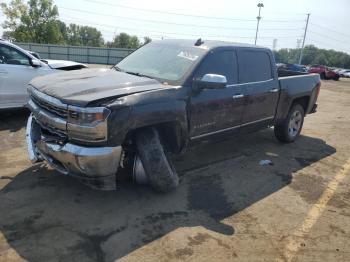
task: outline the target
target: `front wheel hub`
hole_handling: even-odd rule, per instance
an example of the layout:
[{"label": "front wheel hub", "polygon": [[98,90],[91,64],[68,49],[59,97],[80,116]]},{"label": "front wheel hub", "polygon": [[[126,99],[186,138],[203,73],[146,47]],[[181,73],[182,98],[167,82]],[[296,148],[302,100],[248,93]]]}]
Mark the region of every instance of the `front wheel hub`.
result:
[{"label": "front wheel hub", "polygon": [[138,184],[147,184],[149,183],[148,178],[146,174],[146,172],[144,168],[141,160],[137,154],[134,158],[133,173],[133,180]]}]

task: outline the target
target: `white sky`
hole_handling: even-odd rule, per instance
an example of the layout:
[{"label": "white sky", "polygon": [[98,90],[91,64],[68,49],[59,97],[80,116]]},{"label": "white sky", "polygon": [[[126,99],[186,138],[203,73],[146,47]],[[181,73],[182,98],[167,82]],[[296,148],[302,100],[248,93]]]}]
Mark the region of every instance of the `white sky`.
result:
[{"label": "white sky", "polygon": [[[93,26],[102,31],[105,40],[111,40],[116,33],[124,32],[142,37],[149,36],[153,39],[170,38],[217,39],[248,43],[254,43],[256,20],[258,9],[256,0],[218,0],[214,1],[192,0],[178,0],[174,1],[158,0],[149,0],[145,1],[137,0],[53,0],[59,9],[60,18],[67,23],[74,23]],[[302,39],[305,26],[306,14],[311,12],[309,28],[306,39],[306,44],[313,44],[322,48],[339,50],[350,53],[350,0],[279,0],[260,0],[264,5],[261,12],[262,16],[258,38],[258,45],[263,45],[272,48],[273,39],[277,39],[277,48],[290,47],[297,47],[297,39]],[[193,15],[187,16],[168,14],[173,13]],[[139,9],[157,10],[157,12],[144,11]],[[1,13],[0,23],[5,19]],[[204,18],[206,17],[213,17],[222,19]],[[0,0],[1,1],[9,2],[9,0]]]}]

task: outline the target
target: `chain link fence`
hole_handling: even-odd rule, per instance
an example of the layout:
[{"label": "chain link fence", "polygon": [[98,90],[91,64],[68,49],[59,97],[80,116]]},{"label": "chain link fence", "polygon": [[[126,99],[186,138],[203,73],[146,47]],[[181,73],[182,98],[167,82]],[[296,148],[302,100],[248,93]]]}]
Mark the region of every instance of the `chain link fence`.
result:
[{"label": "chain link fence", "polygon": [[118,48],[106,48],[94,47],[78,46],[56,45],[46,44],[24,43],[14,43],[17,45],[26,50],[32,51],[38,53],[42,59],[70,60],[83,63],[94,64],[105,64],[112,65],[116,64],[129,54],[134,51],[134,49]]}]

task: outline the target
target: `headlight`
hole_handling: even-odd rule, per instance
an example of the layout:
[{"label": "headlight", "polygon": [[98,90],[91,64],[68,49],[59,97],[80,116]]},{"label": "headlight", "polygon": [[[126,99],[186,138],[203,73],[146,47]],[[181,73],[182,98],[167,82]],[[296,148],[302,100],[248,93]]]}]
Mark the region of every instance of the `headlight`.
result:
[{"label": "headlight", "polygon": [[98,122],[105,121],[109,115],[110,114],[110,110],[104,107],[99,107],[83,108],[71,106],[68,106],[68,122],[71,123],[82,124],[86,124],[90,125],[95,123]]},{"label": "headlight", "polygon": [[107,119],[110,113],[109,109],[102,107],[80,108],[81,107],[68,106],[68,118],[67,127],[68,135],[71,140],[74,140],[86,142],[102,142],[107,140]]}]

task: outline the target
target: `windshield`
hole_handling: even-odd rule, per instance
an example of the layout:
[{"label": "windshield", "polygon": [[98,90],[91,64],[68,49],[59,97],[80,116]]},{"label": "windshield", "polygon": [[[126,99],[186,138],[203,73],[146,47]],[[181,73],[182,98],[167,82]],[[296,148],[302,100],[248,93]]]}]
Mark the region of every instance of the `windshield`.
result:
[{"label": "windshield", "polygon": [[195,47],[188,47],[167,45],[159,43],[150,43],[132,53],[116,65],[116,69],[126,72],[146,76],[164,81],[176,82],[181,79],[203,54],[204,54],[205,50]]}]

